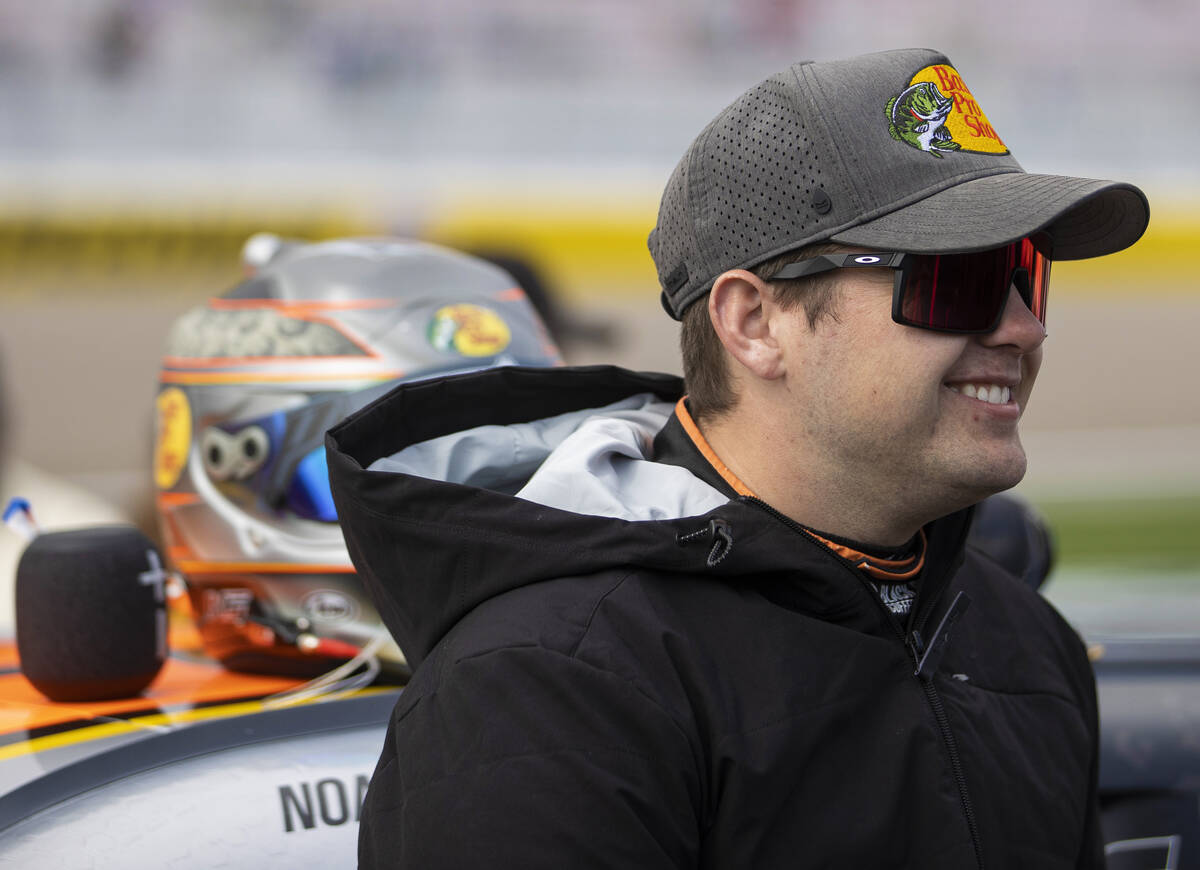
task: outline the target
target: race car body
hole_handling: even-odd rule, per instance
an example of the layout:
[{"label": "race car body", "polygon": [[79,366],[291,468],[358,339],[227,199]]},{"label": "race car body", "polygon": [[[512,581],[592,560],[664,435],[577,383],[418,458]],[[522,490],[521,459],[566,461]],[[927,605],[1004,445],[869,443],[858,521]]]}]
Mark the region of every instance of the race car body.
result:
[{"label": "race car body", "polygon": [[0,866],[130,868],[318,865],[328,867],[353,867],[359,807],[383,738],[383,728],[398,689],[372,688],[331,699],[288,698],[297,680],[230,673],[214,662],[173,656],[152,688],[139,698],[77,705],[47,701],[19,674],[11,644],[0,650]]}]

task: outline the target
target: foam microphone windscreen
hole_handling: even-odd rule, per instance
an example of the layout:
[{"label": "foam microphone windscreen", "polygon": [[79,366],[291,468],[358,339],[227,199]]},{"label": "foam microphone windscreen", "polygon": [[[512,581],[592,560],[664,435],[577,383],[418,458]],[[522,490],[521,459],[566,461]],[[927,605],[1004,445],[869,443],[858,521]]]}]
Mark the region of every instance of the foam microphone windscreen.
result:
[{"label": "foam microphone windscreen", "polygon": [[143,533],[130,525],[113,525],[42,534],[31,542],[19,560],[16,581],[16,631],[21,670],[35,687],[54,701],[91,701],[133,696],[145,689],[161,669],[167,653],[165,595],[166,574],[155,546]]}]

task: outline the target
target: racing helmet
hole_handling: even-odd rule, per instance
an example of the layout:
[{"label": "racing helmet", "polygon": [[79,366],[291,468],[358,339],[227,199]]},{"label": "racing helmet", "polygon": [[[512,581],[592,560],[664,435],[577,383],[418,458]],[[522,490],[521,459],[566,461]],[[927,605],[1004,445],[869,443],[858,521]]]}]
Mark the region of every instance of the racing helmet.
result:
[{"label": "racing helmet", "polygon": [[340,666],[370,647],[385,676],[404,677],[407,667],[355,575],[337,520],[325,465],[324,431],[400,382],[501,365],[560,365],[560,353],[524,292],[505,271],[481,259],[425,243],[394,239],[351,239],[302,244],[261,233],[247,241],[242,253],[247,277],[233,289],[184,314],[168,332],[158,394],[154,466],[157,511],[165,552],[184,582],[204,651],[232,670],[310,678]]}]

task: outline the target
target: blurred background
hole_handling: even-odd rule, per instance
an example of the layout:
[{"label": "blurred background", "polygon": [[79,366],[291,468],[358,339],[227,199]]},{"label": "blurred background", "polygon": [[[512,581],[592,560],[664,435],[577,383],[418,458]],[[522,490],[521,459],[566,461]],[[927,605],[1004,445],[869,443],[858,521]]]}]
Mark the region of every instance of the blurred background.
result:
[{"label": "blurred background", "polygon": [[163,338],[175,317],[238,280],[240,244],[257,230],[308,239],[393,233],[433,240],[514,262],[546,286],[561,317],[560,337],[569,361],[677,371],[675,325],[660,311],[654,272],[645,244],[665,178],[696,132],[740,91],[790,63],[906,46],[932,46],[948,53],[1011,150],[1029,171],[1115,178],[1140,184],[1152,200],[1151,230],[1134,249],[1099,261],[1056,265],[1045,368],[1023,429],[1032,464],[1022,489],[1052,521],[1059,543],[1059,568],[1050,590],[1079,622],[1104,630],[1195,632],[1200,623],[1200,297],[1194,262],[1200,240],[1200,64],[1194,42],[1200,7],[1194,0],[1012,0],[1003,4],[951,4],[926,0],[657,0],[590,0],[440,0],[43,0],[37,3],[0,2],[0,380],[6,402],[5,453],[152,528],[152,408]]}]

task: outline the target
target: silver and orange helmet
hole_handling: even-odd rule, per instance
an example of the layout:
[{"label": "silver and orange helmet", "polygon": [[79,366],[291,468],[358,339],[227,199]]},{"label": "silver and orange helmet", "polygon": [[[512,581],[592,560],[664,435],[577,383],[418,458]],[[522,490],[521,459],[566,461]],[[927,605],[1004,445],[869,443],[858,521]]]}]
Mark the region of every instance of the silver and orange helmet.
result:
[{"label": "silver and orange helmet", "polygon": [[532,305],[508,273],[478,258],[424,243],[392,239],[355,239],[313,243],[288,242],[266,234],[250,238],[243,251],[248,277],[236,287],[180,317],[169,334],[158,393],[154,471],[161,533],[168,557],[183,578],[205,651],[233,670],[301,676],[320,675],[370,648],[383,670],[402,677],[405,663],[356,579],[338,524],[329,489],[323,442],[325,429],[400,382],[501,365],[559,365],[561,356]]}]

